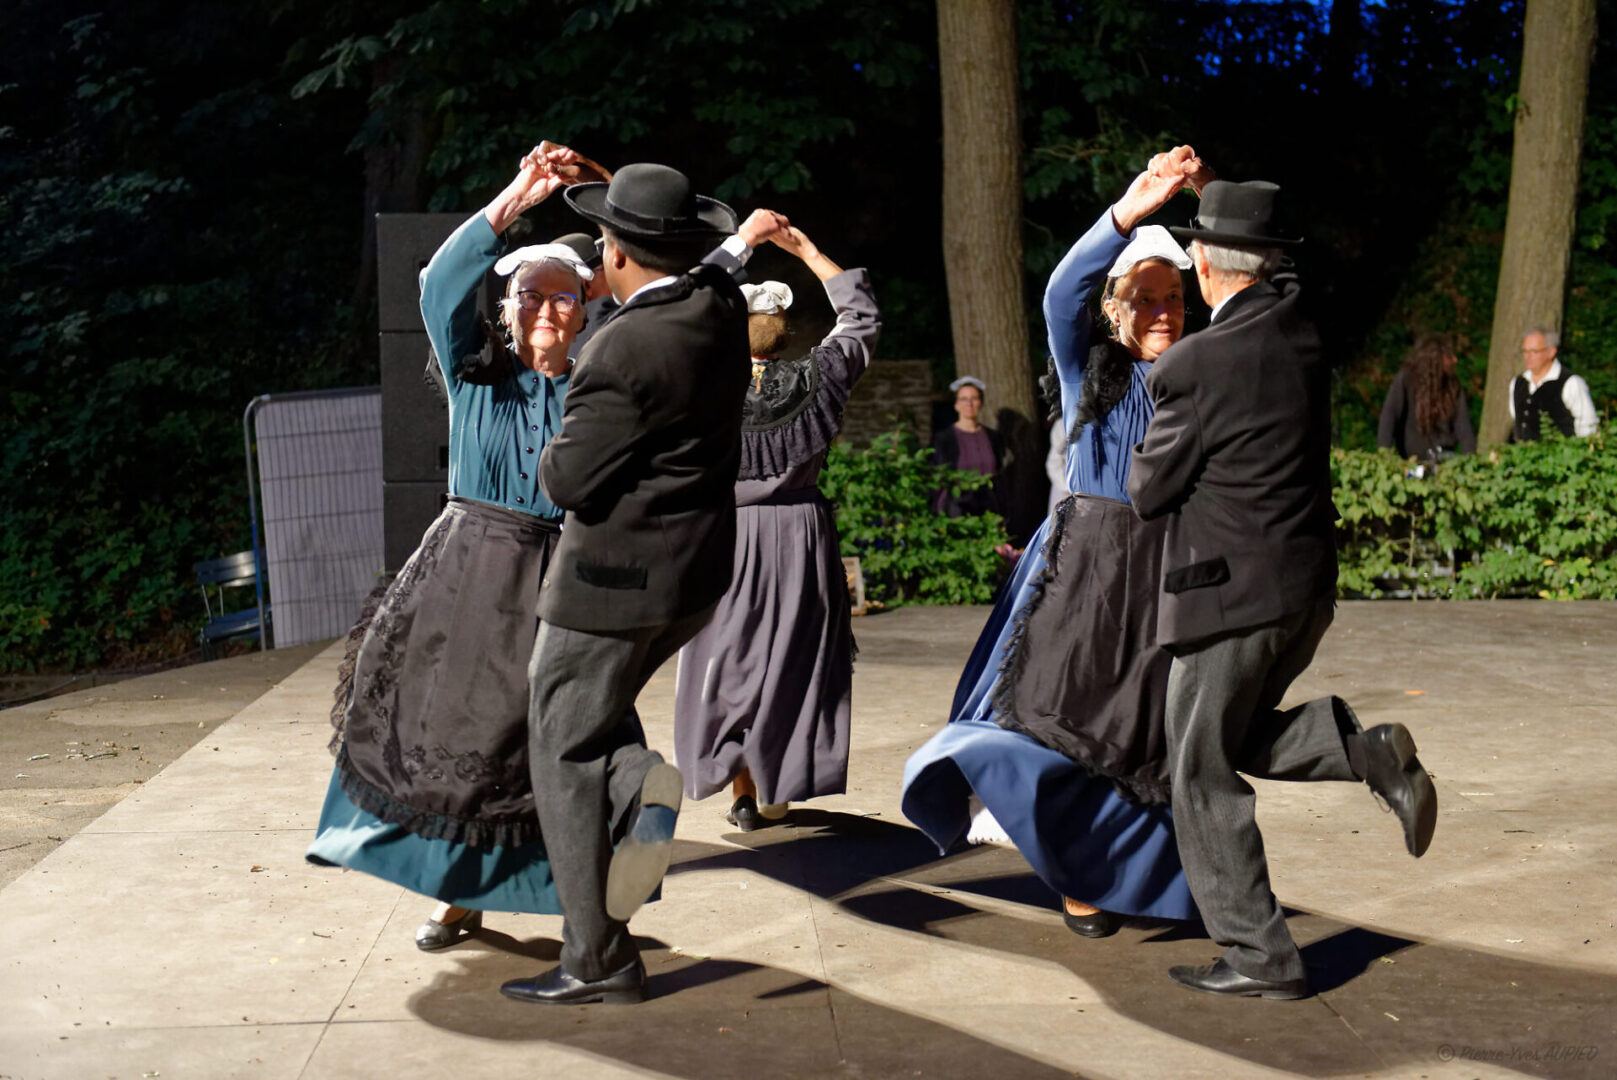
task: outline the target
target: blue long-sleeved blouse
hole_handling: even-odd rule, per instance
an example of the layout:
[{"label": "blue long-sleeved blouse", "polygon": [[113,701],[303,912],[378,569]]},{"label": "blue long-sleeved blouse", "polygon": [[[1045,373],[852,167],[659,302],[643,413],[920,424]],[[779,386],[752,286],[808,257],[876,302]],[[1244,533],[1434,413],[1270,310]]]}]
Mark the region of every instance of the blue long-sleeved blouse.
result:
[{"label": "blue long-sleeved blouse", "polygon": [[[1076,416],[1089,351],[1097,339],[1086,300],[1104,280],[1108,269],[1135,235],[1119,236],[1109,206],[1097,222],[1074,244],[1051,275],[1043,301],[1050,350],[1060,380],[1063,430],[1070,432]],[[1099,424],[1087,424],[1077,443],[1067,448],[1066,477],[1069,490],[1129,502],[1126,488],[1132,447],[1142,439],[1155,407],[1144,383],[1151,363],[1137,359],[1132,365],[1130,390]]]},{"label": "blue long-sleeved blouse", "polygon": [[459,227],[438,250],[420,275],[422,319],[445,379],[449,405],[449,493],[549,519],[560,519],[564,513],[547,498],[538,480],[537,457],[561,427],[564,396],[570,375],[547,377],[523,366],[513,351],[505,350],[510,375],[491,386],[469,383],[459,378],[460,358],[481,353],[485,340],[476,302],[477,288],[506,247],[481,211]]}]

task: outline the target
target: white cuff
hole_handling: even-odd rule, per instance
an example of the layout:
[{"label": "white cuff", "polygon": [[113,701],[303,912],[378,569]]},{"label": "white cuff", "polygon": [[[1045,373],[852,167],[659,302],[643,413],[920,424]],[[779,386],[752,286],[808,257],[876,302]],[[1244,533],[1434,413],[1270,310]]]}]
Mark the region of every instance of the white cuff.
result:
[{"label": "white cuff", "polygon": [[748,245],[738,234],[731,234],[721,243],[721,248],[744,264],[749,260],[753,252],[753,248]]}]

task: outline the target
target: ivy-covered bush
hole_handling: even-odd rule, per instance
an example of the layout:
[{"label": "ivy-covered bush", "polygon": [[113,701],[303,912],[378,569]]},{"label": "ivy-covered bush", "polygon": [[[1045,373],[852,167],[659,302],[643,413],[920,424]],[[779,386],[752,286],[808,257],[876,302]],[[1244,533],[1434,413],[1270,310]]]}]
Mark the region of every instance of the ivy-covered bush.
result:
[{"label": "ivy-covered bush", "polygon": [[989,603],[1003,563],[993,548],[1008,541],[1001,516],[995,514],[949,518],[931,510],[931,493],[944,487],[967,491],[990,483],[989,478],[932,464],[930,452],[897,430],[878,437],[867,450],[855,451],[839,443],[832,446],[820,486],[835,507],[842,556],[860,558],[868,598],[889,606],[907,602],[930,604]]},{"label": "ivy-covered bush", "polygon": [[1454,458],[1426,476],[1411,475],[1413,463],[1387,451],[1336,450],[1333,454],[1334,498],[1339,511],[1340,591],[1345,596],[1376,597],[1393,593],[1452,598],[1541,597],[1550,599],[1617,598],[1617,423],[1583,440],[1552,436],[1535,443],[1507,446],[1488,453]]}]

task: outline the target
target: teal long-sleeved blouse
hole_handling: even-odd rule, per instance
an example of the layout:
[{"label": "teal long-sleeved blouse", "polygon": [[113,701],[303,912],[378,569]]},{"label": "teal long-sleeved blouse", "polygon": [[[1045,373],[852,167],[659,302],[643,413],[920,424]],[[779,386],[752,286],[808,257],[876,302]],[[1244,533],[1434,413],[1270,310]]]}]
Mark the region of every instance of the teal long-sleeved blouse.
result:
[{"label": "teal long-sleeved blouse", "polygon": [[506,349],[507,376],[488,386],[461,379],[461,358],[478,356],[486,343],[476,304],[477,289],[506,246],[481,211],[460,226],[437,251],[420,274],[422,318],[445,380],[449,411],[449,493],[556,521],[564,515],[547,497],[539,483],[538,456],[560,428],[569,374],[549,378],[524,366],[513,351]]}]

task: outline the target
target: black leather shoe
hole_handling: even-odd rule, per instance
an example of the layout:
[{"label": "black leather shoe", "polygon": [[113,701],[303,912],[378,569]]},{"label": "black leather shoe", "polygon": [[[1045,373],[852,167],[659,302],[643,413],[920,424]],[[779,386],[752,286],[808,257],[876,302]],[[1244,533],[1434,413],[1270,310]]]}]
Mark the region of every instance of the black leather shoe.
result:
[{"label": "black leather shoe", "polygon": [[1119,919],[1113,914],[1104,910],[1098,910],[1092,914],[1076,915],[1066,910],[1063,905],[1063,916],[1066,927],[1076,934],[1088,938],[1103,938],[1116,933],[1121,924]]},{"label": "black leather shoe", "polygon": [[1269,999],[1296,1000],[1311,996],[1306,978],[1291,980],[1265,980],[1248,977],[1237,972],[1221,959],[1210,965],[1180,965],[1169,968],[1169,976],[1177,983],[1190,989],[1208,993],[1230,996],[1264,997]]},{"label": "black leather shoe", "polygon": [[417,929],[414,940],[420,950],[432,952],[448,948],[469,937],[471,933],[481,928],[482,911],[466,910],[459,919],[446,923],[440,923],[430,918]]},{"label": "black leather shoe", "polygon": [[1372,727],[1360,735],[1364,779],[1371,789],[1396,814],[1403,826],[1407,848],[1411,855],[1419,858],[1428,848],[1435,829],[1437,813],[1437,797],[1430,777],[1417,759],[1414,740],[1405,725],[1394,723]]},{"label": "black leather shoe", "polygon": [[743,832],[749,832],[763,827],[771,823],[764,819],[760,813],[755,799],[751,796],[743,795],[736,800],[726,815],[726,820]]},{"label": "black leather shoe", "polygon": [[598,980],[582,980],[565,971],[560,965],[532,978],[512,980],[503,984],[500,989],[502,995],[521,1001],[544,1004],[585,1004],[589,1003],[632,1004],[644,1001],[646,973],[640,959],[636,958],[631,964]]},{"label": "black leather shoe", "polygon": [[614,852],[608,868],[605,895],[605,912],[614,920],[626,923],[660,885],[670,862],[675,827],[682,796],[683,779],[676,767],[660,761],[650,769],[642,783],[639,804],[629,830]]}]

